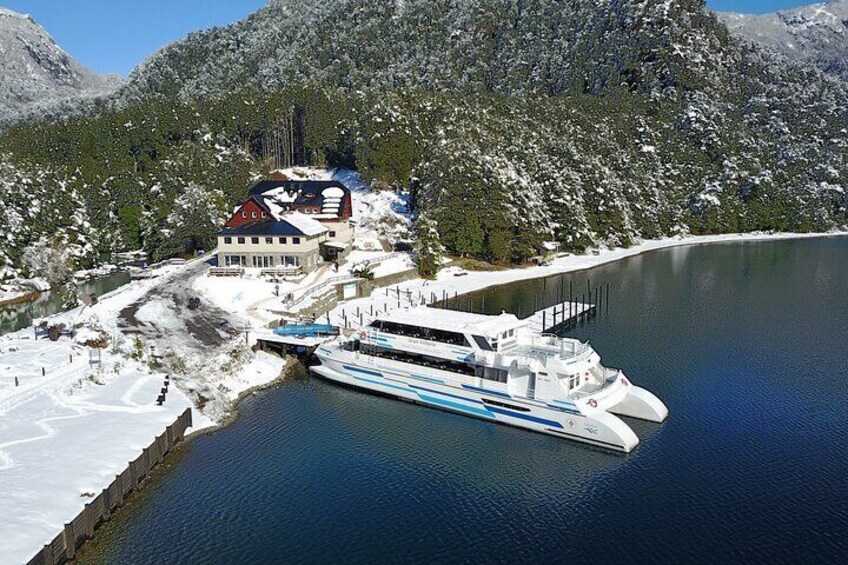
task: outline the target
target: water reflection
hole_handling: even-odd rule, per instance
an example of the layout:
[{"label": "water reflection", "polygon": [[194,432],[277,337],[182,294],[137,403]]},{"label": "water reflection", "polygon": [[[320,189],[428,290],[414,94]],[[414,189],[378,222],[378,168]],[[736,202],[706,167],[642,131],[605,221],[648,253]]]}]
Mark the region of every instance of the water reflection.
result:
[{"label": "water reflection", "polygon": [[[62,290],[43,292],[34,302],[0,306],[0,335],[13,332],[31,326],[34,319],[50,316],[63,310],[67,298]],[[101,296],[126,284],[131,280],[128,272],[118,271],[108,276],[79,283],[77,294],[91,293],[97,296]]]}]

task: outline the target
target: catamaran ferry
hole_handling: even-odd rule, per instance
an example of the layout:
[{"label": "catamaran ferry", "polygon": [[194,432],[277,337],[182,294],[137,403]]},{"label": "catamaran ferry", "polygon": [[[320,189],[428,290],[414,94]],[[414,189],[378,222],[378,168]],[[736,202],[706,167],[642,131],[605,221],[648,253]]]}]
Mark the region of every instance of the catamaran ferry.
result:
[{"label": "catamaran ferry", "polygon": [[322,364],[311,368],[315,373],[330,380],[429,406],[549,434],[623,452],[631,452],[639,442],[638,436],[615,414],[656,422],[663,422],[669,413],[666,407],[654,394],[629,382],[621,370],[604,367],[594,349],[578,340],[533,332],[524,321],[509,313],[491,316],[431,308],[427,306],[393,311],[381,316],[349,338],[339,337],[318,347],[315,354]]}]

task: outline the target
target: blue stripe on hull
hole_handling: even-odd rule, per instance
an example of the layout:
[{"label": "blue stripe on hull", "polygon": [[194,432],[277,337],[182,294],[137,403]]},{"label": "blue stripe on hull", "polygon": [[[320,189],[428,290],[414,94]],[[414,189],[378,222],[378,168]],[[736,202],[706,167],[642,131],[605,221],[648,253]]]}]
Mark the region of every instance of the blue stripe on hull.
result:
[{"label": "blue stripe on hull", "polygon": [[461,387],[471,390],[482,393],[500,397],[511,399],[512,397],[505,393],[465,384]]},{"label": "blue stripe on hull", "polygon": [[428,377],[414,373],[410,373],[410,377],[419,380],[436,384],[440,384],[444,385],[445,383],[444,381],[439,379]]},{"label": "blue stripe on hull", "polygon": [[416,385],[408,385],[414,389],[427,392],[429,393],[442,395],[444,396],[475,403],[482,404],[480,400],[465,397],[457,395],[450,393],[430,389]]},{"label": "blue stripe on hull", "polygon": [[497,414],[501,414],[516,418],[525,420],[558,428],[564,428],[559,422],[521,413],[515,412],[505,409],[488,405],[487,404],[487,409]]},{"label": "blue stripe on hull", "polygon": [[440,407],[455,411],[489,419],[495,419],[495,416],[488,410],[465,405],[458,403],[419,393],[418,396],[424,402]]},{"label": "blue stripe on hull", "polygon": [[343,365],[344,369],[355,372],[359,373],[373,376],[382,377],[382,373],[375,371],[360,368],[353,366],[347,365]]},{"label": "blue stripe on hull", "polygon": [[395,385],[385,382],[358,376],[354,376],[353,379],[361,381],[366,382],[380,386],[400,390],[407,392],[414,392],[408,388]]}]

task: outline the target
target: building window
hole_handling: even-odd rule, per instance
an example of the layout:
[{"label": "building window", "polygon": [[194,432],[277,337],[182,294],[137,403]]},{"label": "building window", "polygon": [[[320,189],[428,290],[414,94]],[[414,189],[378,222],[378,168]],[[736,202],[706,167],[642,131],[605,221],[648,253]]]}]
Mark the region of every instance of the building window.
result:
[{"label": "building window", "polygon": [[251,217],[255,219],[256,217],[257,219],[257,213],[254,211],[251,212]]},{"label": "building window", "polygon": [[336,232],[334,231],[329,231],[329,237],[333,238],[336,237]]},{"label": "building window", "polygon": [[271,237],[266,237],[265,239],[265,243],[268,244],[272,244],[273,242],[273,238]]},{"label": "building window", "polygon": [[242,211],[241,216],[242,214],[242,218],[246,219],[248,216],[247,217],[247,213],[246,211]]},{"label": "building window", "polygon": [[245,257],[236,255],[225,255],[225,266],[244,266],[246,263]]},{"label": "building window", "polygon": [[258,268],[269,268],[273,266],[273,256],[253,256],[252,261],[253,259],[253,267]]},{"label": "building window", "polygon": [[266,212],[262,211],[264,212],[261,212],[261,217],[263,218],[267,218],[267,216]]},{"label": "building window", "polygon": [[232,242],[232,238],[230,237],[225,237],[224,239],[224,243],[227,244],[231,244]]},{"label": "building window", "polygon": [[292,238],[292,242],[295,246],[296,245],[300,244],[300,238],[298,237],[294,237]]},{"label": "building window", "polygon": [[282,264],[286,267],[295,267],[299,266],[299,258],[296,256],[282,256]]},{"label": "building window", "polygon": [[240,244],[244,244],[245,242],[245,238],[243,237],[238,237],[237,239],[237,243]]},{"label": "building window", "polygon": [[259,238],[257,237],[252,237],[251,239],[251,243],[254,244],[259,244]]},{"label": "building window", "polygon": [[278,240],[280,244],[286,244],[287,242],[287,238],[283,237],[280,237]]}]

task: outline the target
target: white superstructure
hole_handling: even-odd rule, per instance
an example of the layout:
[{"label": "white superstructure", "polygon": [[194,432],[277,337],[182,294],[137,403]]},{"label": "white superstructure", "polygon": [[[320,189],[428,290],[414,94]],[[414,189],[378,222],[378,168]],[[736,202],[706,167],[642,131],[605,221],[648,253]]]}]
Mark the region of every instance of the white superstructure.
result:
[{"label": "white superstructure", "polygon": [[316,354],[322,365],[311,368],[314,372],[331,380],[439,408],[625,452],[631,451],[640,441],[629,426],[614,414],[657,422],[663,422],[669,413],[665,405],[651,393],[630,383],[621,371],[604,367],[597,353],[585,342],[532,332],[525,322],[510,314],[490,316],[423,307],[393,311],[382,316],[350,338],[341,337],[317,347]]}]

